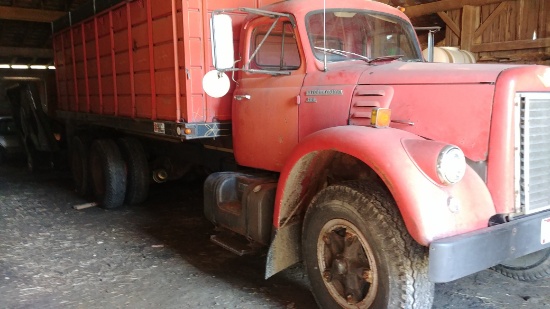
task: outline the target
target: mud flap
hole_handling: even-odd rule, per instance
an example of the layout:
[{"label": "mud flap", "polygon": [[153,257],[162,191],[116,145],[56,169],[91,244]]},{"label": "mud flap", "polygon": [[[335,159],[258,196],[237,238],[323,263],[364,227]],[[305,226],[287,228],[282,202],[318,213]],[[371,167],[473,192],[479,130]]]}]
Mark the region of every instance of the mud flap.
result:
[{"label": "mud flap", "polygon": [[266,279],[287,268],[301,261],[301,236],[302,222],[298,220],[297,221],[291,222],[280,228],[275,231],[274,236],[267,255],[265,279]]}]

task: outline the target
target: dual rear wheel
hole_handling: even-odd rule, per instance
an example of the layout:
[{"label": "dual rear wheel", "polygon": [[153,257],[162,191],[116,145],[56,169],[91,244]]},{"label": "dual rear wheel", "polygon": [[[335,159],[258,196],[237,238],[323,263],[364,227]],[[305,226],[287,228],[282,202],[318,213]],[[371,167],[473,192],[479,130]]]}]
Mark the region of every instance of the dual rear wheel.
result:
[{"label": "dual rear wheel", "polygon": [[141,143],[136,139],[127,137],[118,139],[116,143],[113,139],[97,139],[90,143],[89,139],[83,136],[76,136],[72,141],[71,166],[76,192],[83,196],[92,195],[97,203],[102,207],[108,209],[120,207],[125,203],[130,205],[143,202],[147,197],[149,185],[149,172],[147,159]]}]

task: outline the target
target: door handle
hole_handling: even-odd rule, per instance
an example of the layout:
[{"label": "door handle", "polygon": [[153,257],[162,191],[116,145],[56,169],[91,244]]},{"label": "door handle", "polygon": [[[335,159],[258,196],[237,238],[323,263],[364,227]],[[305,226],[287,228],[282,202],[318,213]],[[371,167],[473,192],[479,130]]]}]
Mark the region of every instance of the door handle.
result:
[{"label": "door handle", "polygon": [[251,96],[247,94],[245,95],[236,95],[235,94],[234,99],[240,101],[244,99],[249,100],[251,99]]}]

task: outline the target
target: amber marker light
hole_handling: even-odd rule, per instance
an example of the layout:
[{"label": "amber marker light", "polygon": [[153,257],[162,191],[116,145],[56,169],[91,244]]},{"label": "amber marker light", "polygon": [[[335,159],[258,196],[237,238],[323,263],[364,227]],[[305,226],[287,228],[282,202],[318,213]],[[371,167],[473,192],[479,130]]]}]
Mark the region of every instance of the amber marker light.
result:
[{"label": "amber marker light", "polygon": [[184,134],[187,135],[191,135],[192,133],[192,129],[188,128],[184,129]]},{"label": "amber marker light", "polygon": [[373,108],[372,112],[371,113],[371,125],[377,128],[389,127],[391,120],[391,110],[387,108]]}]

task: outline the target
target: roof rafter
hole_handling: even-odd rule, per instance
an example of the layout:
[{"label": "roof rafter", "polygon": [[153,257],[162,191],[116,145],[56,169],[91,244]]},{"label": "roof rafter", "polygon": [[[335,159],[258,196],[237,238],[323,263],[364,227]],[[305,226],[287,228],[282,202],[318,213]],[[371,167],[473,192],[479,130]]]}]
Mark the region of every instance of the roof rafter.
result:
[{"label": "roof rafter", "polygon": [[53,58],[53,50],[45,48],[34,48],[12,47],[0,47],[0,57],[13,57],[36,58]]},{"label": "roof rafter", "polygon": [[405,14],[410,18],[441,12],[446,11],[460,9],[466,5],[477,6],[481,6],[491,4],[504,2],[509,1],[516,1],[514,0],[443,0],[422,4],[406,7]]},{"label": "roof rafter", "polygon": [[13,20],[25,21],[36,22],[43,22],[48,23],[53,21],[68,13],[61,11],[44,10],[36,9],[31,9],[15,7],[4,6],[0,6],[0,19]]}]

